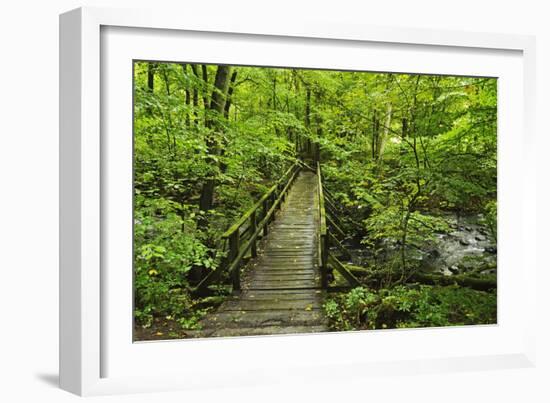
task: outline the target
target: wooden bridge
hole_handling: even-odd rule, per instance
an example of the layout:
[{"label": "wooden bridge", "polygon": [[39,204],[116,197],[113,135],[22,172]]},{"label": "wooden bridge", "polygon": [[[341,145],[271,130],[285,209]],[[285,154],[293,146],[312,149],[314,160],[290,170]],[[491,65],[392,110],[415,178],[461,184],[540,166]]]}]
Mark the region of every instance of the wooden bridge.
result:
[{"label": "wooden bridge", "polygon": [[[335,268],[352,287],[360,284],[336,256],[348,254],[339,239],[344,235],[338,220],[336,204],[324,188],[319,162],[315,169],[299,161],[287,170],[281,179],[245,214],[223,235],[226,257],[220,266],[197,285],[196,293],[206,294],[210,286],[229,278],[233,289],[233,294],[213,313],[201,321],[202,329],[196,336],[236,336],[317,332],[327,330],[322,304]],[[248,260],[245,272],[241,275],[244,260]]]}]

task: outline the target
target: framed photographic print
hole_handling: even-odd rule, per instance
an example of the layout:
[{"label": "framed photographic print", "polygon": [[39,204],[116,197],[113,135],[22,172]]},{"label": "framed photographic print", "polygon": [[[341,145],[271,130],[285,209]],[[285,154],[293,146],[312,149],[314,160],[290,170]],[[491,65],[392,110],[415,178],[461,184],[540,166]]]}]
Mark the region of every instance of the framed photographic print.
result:
[{"label": "framed photographic print", "polygon": [[382,28],[320,23],[281,28],[276,24],[174,18],[170,13],[84,8],[61,15],[61,143],[60,381],[63,388],[82,395],[265,383],[273,373],[289,381],[296,373],[313,378],[385,372],[389,374],[529,366],[534,360],[533,332],[528,312],[534,304],[534,259],[528,252],[525,234],[534,228],[531,148],[532,99],[534,85],[533,38],[522,36]]}]

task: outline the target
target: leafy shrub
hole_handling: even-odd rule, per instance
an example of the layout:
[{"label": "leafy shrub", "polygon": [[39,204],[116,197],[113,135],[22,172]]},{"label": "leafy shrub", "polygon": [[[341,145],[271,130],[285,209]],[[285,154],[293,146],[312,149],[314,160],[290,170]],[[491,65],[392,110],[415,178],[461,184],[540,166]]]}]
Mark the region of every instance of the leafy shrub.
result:
[{"label": "leafy shrub", "polygon": [[172,202],[162,199],[145,199],[137,196],[134,229],[136,245],[135,256],[135,313],[135,318],[141,326],[147,327],[152,324],[153,316],[166,316],[177,320],[188,317],[194,303],[188,292],[188,280],[187,275],[193,266],[201,266],[208,270],[215,268],[216,262],[209,249],[194,230],[195,226],[194,217],[191,213],[185,220],[175,212],[177,206]]},{"label": "leafy shrub", "polygon": [[330,299],[324,304],[324,309],[333,330],[341,330],[401,328],[485,324],[496,323],[496,294],[492,292],[484,292],[456,286],[443,287],[439,286],[416,285],[411,287],[402,286],[374,291],[359,287]]}]

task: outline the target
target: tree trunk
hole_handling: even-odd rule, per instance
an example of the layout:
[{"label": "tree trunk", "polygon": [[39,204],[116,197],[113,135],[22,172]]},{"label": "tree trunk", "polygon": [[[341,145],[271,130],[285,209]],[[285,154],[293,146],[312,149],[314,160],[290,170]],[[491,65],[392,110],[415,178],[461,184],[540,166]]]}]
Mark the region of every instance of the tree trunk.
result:
[{"label": "tree trunk", "polygon": [[[199,97],[199,92],[197,86],[194,86],[193,91],[193,108],[194,122],[197,126],[198,124],[199,110],[198,111]],[[191,67],[192,71],[197,78],[200,78],[198,70],[198,66],[195,64],[191,64]]]},{"label": "tree trunk", "polygon": [[377,153],[377,158],[378,160],[382,157],[384,150],[385,143],[387,139],[389,132],[391,124],[392,112],[392,104],[388,102],[386,113],[386,121],[385,121],[382,133],[379,135]]},{"label": "tree trunk", "polygon": [[[191,92],[188,85],[185,85],[185,104],[187,108],[185,115],[185,119],[186,125],[187,126],[189,127],[191,123],[190,113],[191,97]],[[184,77],[184,78],[187,82],[187,64],[182,64],[182,70]]]},{"label": "tree trunk", "polygon": [[207,94],[208,88],[208,71],[207,66],[203,64],[204,65],[201,65],[202,72],[203,86],[203,103],[205,111],[209,109],[208,100],[208,92]]},{"label": "tree trunk", "polygon": [[378,118],[376,112],[376,108],[372,114],[372,127],[371,150],[371,155],[372,159],[376,161],[376,152],[378,141]]},{"label": "tree trunk", "polygon": [[[232,100],[232,95],[234,91],[235,83],[237,76],[237,69],[232,74],[227,92],[227,96],[224,108],[224,118],[229,121],[230,115],[230,111]],[[227,169],[227,164],[220,162],[220,172],[225,173]],[[225,141],[221,149],[220,154],[222,156],[225,154],[226,144]]]},{"label": "tree trunk", "polygon": [[[320,162],[320,140],[323,136],[322,119],[320,114],[316,112],[315,117],[315,124],[316,128],[317,140],[313,145],[313,150],[312,150],[314,166],[318,162]],[[316,92],[315,96],[316,105],[322,105],[322,96],[320,92]]]},{"label": "tree trunk", "polygon": [[[482,291],[489,291],[497,288],[496,278],[494,276],[476,277],[465,275],[453,275],[449,276],[434,274],[417,272],[411,276],[408,282],[412,283],[417,282],[422,284],[446,286],[456,284],[460,286]],[[360,266],[345,264],[346,268],[353,274],[359,278],[361,282],[369,286],[376,287],[386,278],[389,272],[388,270],[373,270],[369,268]],[[391,277],[396,281],[399,274],[390,272]],[[489,266],[485,269],[493,269],[493,266]]]},{"label": "tree trunk", "polygon": [[[309,131],[311,124],[311,90],[309,86],[310,85],[306,85],[306,93],[305,114],[305,126],[308,131]],[[308,155],[310,154],[310,141],[309,136],[306,140],[305,150]]]},{"label": "tree trunk", "polygon": [[[168,138],[168,142],[171,143],[171,147],[169,144],[169,152],[175,153],[177,147],[175,134],[173,134],[172,130],[174,126],[172,122],[171,110],[166,111],[167,127],[169,128],[169,132],[167,131]],[[165,84],[165,89],[167,97],[170,97],[171,94],[169,77],[166,70],[167,66],[162,64],[161,69],[162,74],[162,78]],[[170,138],[170,133],[172,134]]]},{"label": "tree trunk", "polygon": [[[226,101],[231,67],[219,65],[217,70],[212,94],[206,121],[206,126],[213,131],[206,140],[209,158],[207,160],[213,167],[217,164],[215,156],[219,156],[219,146],[217,138],[217,133],[220,129],[218,119],[222,117]],[[215,183],[215,179],[211,177],[204,183],[201,194],[199,207],[202,211],[206,212],[212,209],[213,203]]]},{"label": "tree trunk", "polygon": [[224,109],[224,115],[225,119],[229,119],[229,115],[230,109],[232,102],[232,95],[234,91],[235,83],[238,71],[236,70],[232,73],[229,86],[227,93],[227,97]]},{"label": "tree trunk", "polygon": [[147,74],[147,78],[148,88],[151,93],[155,92],[154,91],[154,77],[155,69],[156,67],[154,63],[148,63]]},{"label": "tree trunk", "polygon": [[[152,94],[154,94],[154,82],[155,68],[155,64],[153,63],[148,63],[147,68],[147,87],[148,91]],[[153,109],[151,106],[147,106],[147,111],[149,115],[153,115]]]},{"label": "tree trunk", "polygon": [[[216,182],[214,175],[218,167],[217,157],[220,153],[220,147],[218,142],[219,132],[221,128],[219,124],[219,119],[223,118],[225,105],[227,97],[231,67],[219,65],[217,69],[211,100],[205,111],[205,125],[210,131],[206,141],[208,155],[207,160],[212,168],[212,172],[210,176],[204,183],[202,187],[199,203],[199,209],[206,213],[213,208],[214,195]],[[191,282],[198,284],[203,278],[203,266],[194,266],[190,272]],[[205,215],[198,220],[197,225],[199,229],[205,229],[208,225],[208,217]],[[203,67],[203,74],[206,70]],[[209,240],[208,243],[213,243]]]}]

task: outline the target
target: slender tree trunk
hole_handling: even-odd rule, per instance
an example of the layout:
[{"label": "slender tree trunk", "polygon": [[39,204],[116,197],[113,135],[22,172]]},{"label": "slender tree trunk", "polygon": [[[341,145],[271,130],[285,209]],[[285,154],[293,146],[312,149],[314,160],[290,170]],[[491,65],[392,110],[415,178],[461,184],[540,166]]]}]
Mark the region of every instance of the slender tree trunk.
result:
[{"label": "slender tree trunk", "polygon": [[168,75],[166,70],[166,66],[165,64],[161,70],[162,70],[163,79],[165,84],[166,95],[169,96],[171,95],[170,88],[170,84]]},{"label": "slender tree trunk", "polygon": [[[217,164],[215,156],[219,155],[219,146],[216,132],[220,130],[218,123],[218,119],[223,115],[228,89],[231,66],[223,66],[219,65],[217,70],[212,94],[211,101],[207,115],[206,126],[213,131],[207,139],[207,145],[209,157],[208,160],[212,167]],[[199,207],[202,211],[206,212],[212,209],[213,205],[215,182],[215,178],[210,178],[204,183],[201,194]]]},{"label": "slender tree trunk", "polygon": [[232,96],[234,91],[235,83],[237,76],[238,71],[236,70],[232,73],[231,77],[227,94],[227,99],[224,108],[224,117],[229,120],[229,116],[230,108],[232,104]]},{"label": "slender tree trunk", "polygon": [[379,136],[378,142],[377,157],[378,161],[382,156],[384,151],[384,147],[388,137],[389,131],[391,125],[392,111],[392,104],[388,102],[386,113],[386,118],[383,129],[382,133]]},{"label": "slender tree trunk", "polygon": [[[152,94],[154,94],[154,82],[155,68],[155,64],[153,63],[148,63],[147,66],[147,87],[148,91]],[[147,106],[147,111],[149,115],[153,115],[153,107],[151,106]]]},{"label": "slender tree trunk", "polygon": [[[166,111],[167,119],[167,125],[170,129],[171,134],[172,132],[171,139],[169,135],[168,141],[172,143],[172,152],[175,153],[177,147],[175,134],[172,130],[174,126],[172,122],[172,118],[170,108]],[[169,98],[171,94],[169,77],[166,70],[166,65],[161,66],[162,76],[163,80],[165,84],[165,89],[167,97]]]},{"label": "slender tree trunk", "polygon": [[[186,107],[185,118],[186,125],[188,128],[191,124],[190,110],[191,100],[191,92],[188,85],[185,85],[185,103]],[[182,70],[184,77],[184,78],[187,83],[187,64],[182,64]]]},{"label": "slender tree trunk", "polygon": [[[315,115],[315,124],[316,128],[317,140],[314,144],[312,152],[313,154],[313,160],[315,164],[320,161],[320,140],[323,136],[323,132],[321,115],[317,112]],[[322,105],[322,97],[320,92],[316,92],[315,100],[317,105]]]},{"label": "slender tree trunk", "polygon": [[154,91],[154,79],[155,69],[156,67],[154,63],[148,63],[147,74],[147,78],[148,88],[151,93],[155,92]]},{"label": "slender tree trunk", "polygon": [[[199,92],[197,86],[194,86],[193,91],[193,108],[194,122],[197,126],[198,124],[199,110],[198,111],[199,97]],[[197,65],[195,64],[191,64],[191,67],[192,71],[197,78],[200,78]]]},{"label": "slender tree trunk", "polygon": [[375,162],[376,160],[376,146],[378,143],[378,117],[376,114],[376,109],[372,114],[372,130],[371,147],[370,145],[371,153],[371,157]]},{"label": "slender tree trunk", "polygon": [[[230,112],[232,101],[232,97],[234,90],[236,80],[237,76],[237,70],[234,70],[232,74],[227,92],[227,96],[224,108],[224,118],[229,121],[230,116]],[[220,171],[224,174],[227,170],[227,166],[224,162],[220,162]],[[224,142],[223,146],[220,152],[221,156],[225,155],[226,143]]]},{"label": "slender tree trunk", "polygon": [[[309,131],[311,124],[311,90],[309,86],[310,85],[306,85],[306,93],[305,114],[305,126],[308,131]],[[306,143],[306,153],[309,154],[310,152],[310,140],[311,139],[307,138]]]},{"label": "slender tree trunk", "polygon": [[203,86],[204,84],[203,91],[203,103],[205,111],[209,109],[208,96],[208,71],[207,66],[203,64],[204,65],[201,65],[202,72]]},{"label": "slender tree trunk", "polygon": [[273,79],[272,85],[272,89],[273,109],[277,109],[277,96],[276,92],[277,82],[276,76],[274,76]]}]

